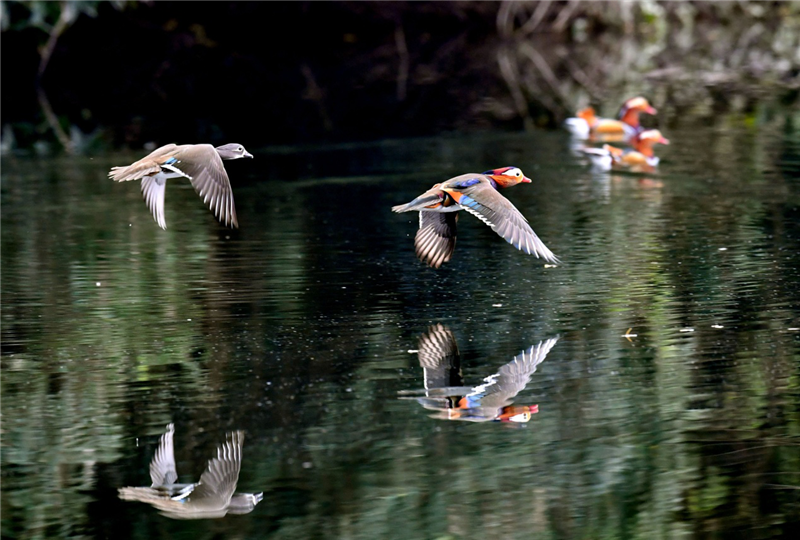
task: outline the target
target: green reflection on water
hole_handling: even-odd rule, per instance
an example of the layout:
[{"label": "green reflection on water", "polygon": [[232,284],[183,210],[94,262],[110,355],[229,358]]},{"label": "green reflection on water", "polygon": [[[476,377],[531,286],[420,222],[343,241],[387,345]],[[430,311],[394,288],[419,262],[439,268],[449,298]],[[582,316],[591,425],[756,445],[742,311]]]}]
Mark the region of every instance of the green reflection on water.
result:
[{"label": "green reflection on water", "polygon": [[[775,122],[755,128],[675,130],[657,178],[595,175],[570,157],[564,134],[510,135],[381,143],[362,147],[255,155],[265,168],[231,174],[242,230],[222,229],[187,185],[170,185],[167,197],[168,231],[158,230],[134,185],[116,185],[104,177],[113,160],[2,161],[3,537],[272,535],[276,538],[665,537],[753,531],[754,536],[780,535],[797,526],[800,514],[799,365],[800,249],[797,133]],[[514,250],[475,220],[464,219],[457,254],[439,273],[418,264],[413,255],[413,221],[387,211],[447,174],[507,164],[518,165],[536,181],[507,193],[565,265],[552,270]],[[520,403],[538,403],[539,411],[523,429],[432,421],[416,403],[397,400],[398,391],[420,388],[422,377],[413,349],[421,332],[437,321],[450,326],[459,338],[465,380],[478,381],[533,343],[555,334],[563,336],[520,395]],[[203,524],[170,522],[147,507],[115,499],[118,486],[144,484],[158,435],[171,420],[188,442],[176,455],[179,471],[200,471],[224,432],[242,428],[248,433],[239,489],[266,493],[253,513]],[[313,175],[284,180],[280,160],[309,161]],[[361,163],[355,170],[339,170],[348,161]]]}]

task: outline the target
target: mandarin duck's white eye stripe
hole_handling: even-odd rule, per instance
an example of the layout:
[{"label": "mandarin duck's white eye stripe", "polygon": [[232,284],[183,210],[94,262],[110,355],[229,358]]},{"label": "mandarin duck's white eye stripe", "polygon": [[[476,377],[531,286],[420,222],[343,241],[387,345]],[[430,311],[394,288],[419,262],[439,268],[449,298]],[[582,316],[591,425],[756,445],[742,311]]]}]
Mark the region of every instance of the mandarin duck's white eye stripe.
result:
[{"label": "mandarin duck's white eye stripe", "polygon": [[232,227],[238,227],[232,191],[222,160],[252,157],[241,145],[232,143],[215,148],[209,144],[187,145],[165,145],[133,164],[123,167],[113,167],[108,176],[117,181],[142,180],[142,191],[147,205],[160,227],[166,228],[163,203],[166,180],[181,177],[189,179],[203,201],[221,222]]}]

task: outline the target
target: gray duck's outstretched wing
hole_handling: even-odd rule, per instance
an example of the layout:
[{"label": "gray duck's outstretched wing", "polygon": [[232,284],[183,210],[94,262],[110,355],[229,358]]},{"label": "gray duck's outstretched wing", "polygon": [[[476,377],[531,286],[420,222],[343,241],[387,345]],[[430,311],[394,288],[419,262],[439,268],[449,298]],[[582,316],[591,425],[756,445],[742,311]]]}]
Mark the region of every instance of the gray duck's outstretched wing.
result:
[{"label": "gray duck's outstretched wing", "polygon": [[228,226],[238,228],[238,224],[231,185],[222,161],[216,149],[211,144],[199,144],[197,145],[183,145],[178,147],[175,157],[180,161],[176,165],[179,169],[190,177],[192,185],[220,222]]}]

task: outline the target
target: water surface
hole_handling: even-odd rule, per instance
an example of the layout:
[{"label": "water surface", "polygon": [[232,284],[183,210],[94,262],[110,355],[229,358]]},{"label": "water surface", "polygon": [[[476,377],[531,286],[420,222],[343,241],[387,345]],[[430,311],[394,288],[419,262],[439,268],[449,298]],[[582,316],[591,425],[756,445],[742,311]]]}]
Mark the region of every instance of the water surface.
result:
[{"label": "water surface", "polygon": [[[800,518],[800,134],[789,114],[750,124],[663,129],[674,144],[661,150],[660,174],[647,177],[592,172],[572,153],[566,133],[507,134],[390,141],[359,145],[255,150],[256,159],[228,163],[241,229],[229,231],[217,223],[187,183],[171,182],[166,196],[167,231],[159,230],[146,208],[136,183],[116,184],[106,179],[107,168],[136,159],[134,154],[67,159],[2,158],[2,529],[4,537],[213,538],[469,538],[774,537],[798,532]],[[504,192],[563,263],[555,268],[513,249],[477,219],[463,215],[454,259],[436,272],[414,259],[415,216],[389,211],[450,175],[514,164],[535,180]],[[419,338],[434,325],[445,327],[457,341],[463,385],[475,386],[538,342],[559,338],[512,402],[538,407],[528,423],[447,421],[406,396],[424,387]],[[173,521],[145,504],[119,500],[118,487],[149,485],[149,464],[166,425],[175,422],[175,460],[181,481],[196,481],[228,432],[245,431],[239,491],[265,493],[252,513],[207,521]]]}]

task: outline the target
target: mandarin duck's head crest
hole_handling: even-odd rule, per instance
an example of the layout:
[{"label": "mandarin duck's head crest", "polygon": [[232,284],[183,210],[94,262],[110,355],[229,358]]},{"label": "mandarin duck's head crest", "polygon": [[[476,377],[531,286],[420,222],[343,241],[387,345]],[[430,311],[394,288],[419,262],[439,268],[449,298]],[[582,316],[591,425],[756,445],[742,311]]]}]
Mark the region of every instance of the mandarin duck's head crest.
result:
[{"label": "mandarin duck's head crest", "polygon": [[596,119],[596,115],[595,111],[593,107],[589,106],[582,109],[577,112],[576,116],[583,119],[590,125],[594,123]]},{"label": "mandarin duck's head crest", "polygon": [[242,145],[235,143],[230,143],[215,148],[222,159],[227,160],[238,159],[247,157],[248,158],[253,158],[253,155],[246,151]]},{"label": "mandarin duck's head crest", "polygon": [[643,97],[635,97],[626,101],[623,105],[620,113],[620,117],[624,116],[629,110],[644,112],[653,115],[657,113],[656,109],[650,105],[647,99]]},{"label": "mandarin duck's head crest", "polygon": [[515,185],[519,183],[530,183],[531,179],[525,176],[519,168],[515,167],[501,167],[503,168],[494,169],[484,172],[483,174],[492,178],[499,187],[507,187]]},{"label": "mandarin duck's head crest", "polygon": [[655,144],[662,144],[667,145],[671,142],[663,136],[660,131],[655,129],[644,131],[637,135],[637,139],[640,143]]}]

